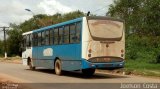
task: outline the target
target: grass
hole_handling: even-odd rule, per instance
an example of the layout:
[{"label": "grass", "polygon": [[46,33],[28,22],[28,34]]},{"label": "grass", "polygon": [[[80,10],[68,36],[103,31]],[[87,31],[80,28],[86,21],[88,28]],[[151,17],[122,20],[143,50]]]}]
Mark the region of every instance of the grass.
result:
[{"label": "grass", "polygon": [[139,75],[149,76],[153,76],[160,77],[160,64],[158,64],[150,63],[144,60],[126,60],[126,62],[125,69],[126,73],[131,73]]}]

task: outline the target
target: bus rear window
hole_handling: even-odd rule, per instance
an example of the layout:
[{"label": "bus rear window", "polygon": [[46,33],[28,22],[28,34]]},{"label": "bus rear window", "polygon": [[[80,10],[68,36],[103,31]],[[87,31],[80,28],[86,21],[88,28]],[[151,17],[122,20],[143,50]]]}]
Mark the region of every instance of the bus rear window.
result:
[{"label": "bus rear window", "polygon": [[94,37],[97,38],[102,39],[100,38],[107,39],[117,39],[122,37],[123,27],[123,22],[118,21],[106,20],[102,20],[96,19],[98,20],[88,20],[88,23],[91,34],[94,39]]}]

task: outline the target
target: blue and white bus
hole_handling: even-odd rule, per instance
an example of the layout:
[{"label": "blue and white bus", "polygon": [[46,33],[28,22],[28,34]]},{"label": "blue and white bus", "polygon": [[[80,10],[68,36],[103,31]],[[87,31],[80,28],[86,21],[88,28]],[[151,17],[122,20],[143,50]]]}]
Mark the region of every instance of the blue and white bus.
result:
[{"label": "blue and white bus", "polygon": [[82,74],[83,73],[87,75],[93,75],[95,71],[95,69],[111,69],[124,68],[125,42],[124,21],[107,17],[95,16],[85,16],[87,17],[83,17],[56,24],[49,26],[44,27],[39,29],[23,33],[23,50],[22,55],[23,63],[24,65],[28,65],[30,69],[34,69],[38,67],[43,67],[49,69],[55,69],[55,73],[58,75],[62,75],[62,71],[69,71],[82,70]]}]

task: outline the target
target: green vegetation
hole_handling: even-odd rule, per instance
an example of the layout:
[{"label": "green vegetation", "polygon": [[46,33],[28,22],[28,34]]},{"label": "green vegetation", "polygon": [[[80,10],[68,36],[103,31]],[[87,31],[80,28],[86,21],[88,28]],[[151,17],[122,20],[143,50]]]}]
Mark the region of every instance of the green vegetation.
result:
[{"label": "green vegetation", "polygon": [[109,10],[107,14],[113,17],[118,18],[125,20],[126,34],[126,66],[125,68],[126,72],[131,72],[135,74],[149,75],[154,76],[160,76],[160,27],[159,23],[160,19],[160,10],[159,12],[160,6],[160,1],[158,0],[114,0],[114,4],[110,5],[110,6]]},{"label": "green vegetation", "polygon": [[160,77],[160,64],[157,64],[149,63],[146,61],[145,60],[141,61],[130,60],[126,60],[126,62],[125,69],[124,69],[127,75],[128,74],[133,74],[140,75],[151,76],[155,76]]}]

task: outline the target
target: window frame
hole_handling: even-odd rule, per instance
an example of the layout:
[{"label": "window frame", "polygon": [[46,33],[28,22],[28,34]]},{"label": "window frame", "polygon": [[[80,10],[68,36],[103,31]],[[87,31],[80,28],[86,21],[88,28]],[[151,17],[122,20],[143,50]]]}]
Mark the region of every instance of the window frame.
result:
[{"label": "window frame", "polygon": [[[63,37],[64,33],[64,28],[65,27],[62,26],[58,27],[58,39],[59,43],[57,44],[61,45],[64,44],[64,38],[63,40],[64,36]],[[60,34],[60,32],[61,32],[61,33]]]},{"label": "window frame", "polygon": [[[64,41],[64,44],[69,44],[70,43],[70,26],[69,25],[66,25],[64,26],[64,32],[63,32],[63,41]],[[67,37],[66,36],[68,36],[68,42],[65,41],[65,40]],[[65,28],[68,27],[68,29],[67,29],[68,31],[66,32],[66,29]],[[67,33],[67,34],[66,33]]]},{"label": "window frame", "polygon": [[38,45],[36,46],[41,46],[41,40],[42,42],[41,38],[42,40],[42,36],[41,32],[36,33],[38,34]]},{"label": "window frame", "polygon": [[[59,43],[59,30],[57,26],[55,29],[54,27],[54,45],[58,45]],[[57,33],[56,31],[57,29]],[[55,35],[55,33],[56,33],[56,34]]]},{"label": "window frame", "polygon": [[50,45],[50,30],[46,29],[48,30],[45,30],[45,45]]},{"label": "window frame", "polygon": [[54,45],[54,28],[50,28],[52,29],[49,29],[49,39],[50,37],[49,41],[49,45]]}]

